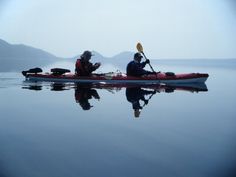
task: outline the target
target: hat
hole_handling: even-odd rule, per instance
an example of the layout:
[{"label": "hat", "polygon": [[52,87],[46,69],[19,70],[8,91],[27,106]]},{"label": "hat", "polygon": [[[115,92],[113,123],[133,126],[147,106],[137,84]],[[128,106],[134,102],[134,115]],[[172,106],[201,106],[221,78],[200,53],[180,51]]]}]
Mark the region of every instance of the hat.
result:
[{"label": "hat", "polygon": [[139,59],[144,57],[138,52],[134,54],[134,59]]},{"label": "hat", "polygon": [[83,110],[90,110],[91,107],[94,107],[90,105],[90,104],[87,100],[85,101],[81,101],[79,102],[81,107],[82,107]]},{"label": "hat", "polygon": [[92,52],[87,50],[86,51],[85,50],[81,56],[81,58],[89,59],[88,58],[90,59],[92,55],[93,56]]}]

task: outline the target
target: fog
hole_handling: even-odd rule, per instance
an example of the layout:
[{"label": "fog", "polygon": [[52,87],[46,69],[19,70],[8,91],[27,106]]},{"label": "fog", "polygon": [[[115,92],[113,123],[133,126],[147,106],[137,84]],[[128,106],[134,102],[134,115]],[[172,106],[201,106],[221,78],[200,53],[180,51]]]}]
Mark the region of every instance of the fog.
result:
[{"label": "fog", "polygon": [[140,0],[128,0],[112,1],[102,0],[98,1],[92,0],[72,0],[68,1],[48,0],[35,1],[19,0],[10,0],[8,1],[0,0],[0,38],[15,44],[21,43],[45,50],[57,56],[64,57],[70,57],[79,54],[88,49],[97,51],[107,57],[111,57],[123,51],[136,51],[135,46],[137,42],[142,42],[146,53],[152,58],[236,58],[236,35],[235,37],[236,25],[235,2],[232,0]]}]

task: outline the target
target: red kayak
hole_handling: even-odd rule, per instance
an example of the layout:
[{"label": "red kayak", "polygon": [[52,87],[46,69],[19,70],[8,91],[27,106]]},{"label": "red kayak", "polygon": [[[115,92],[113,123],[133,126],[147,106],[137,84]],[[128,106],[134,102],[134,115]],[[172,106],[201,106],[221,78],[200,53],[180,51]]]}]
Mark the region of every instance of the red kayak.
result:
[{"label": "red kayak", "polygon": [[57,75],[48,73],[42,74],[38,74],[30,73],[26,75],[26,79],[28,80],[35,81],[39,81],[60,82],[66,82],[87,83],[97,83],[101,82],[110,83],[130,83],[145,84],[160,83],[169,84],[173,83],[177,84],[192,83],[204,83],[207,79],[209,75],[208,74],[198,73],[177,74],[173,75],[168,75],[164,73],[159,73],[155,75],[149,75],[141,77],[135,77],[127,76],[124,74],[118,73],[94,74],[88,77],[81,76],[77,76],[74,74],[67,74]]},{"label": "red kayak", "polygon": [[209,75],[204,73],[195,73],[175,74],[170,72],[166,73],[158,73],[150,75],[146,75],[141,77],[126,76],[128,75],[121,73],[113,73],[113,72],[101,74],[93,74],[90,76],[80,76],[73,74],[70,73],[70,70],[59,68],[55,68],[51,69],[51,73],[47,73],[41,74],[43,69],[39,68],[34,68],[27,71],[22,71],[22,73],[26,78],[27,80],[36,81],[62,82],[86,83],[109,83],[109,84],[113,83],[117,84],[121,83],[146,84],[178,84],[201,83],[205,83]]}]

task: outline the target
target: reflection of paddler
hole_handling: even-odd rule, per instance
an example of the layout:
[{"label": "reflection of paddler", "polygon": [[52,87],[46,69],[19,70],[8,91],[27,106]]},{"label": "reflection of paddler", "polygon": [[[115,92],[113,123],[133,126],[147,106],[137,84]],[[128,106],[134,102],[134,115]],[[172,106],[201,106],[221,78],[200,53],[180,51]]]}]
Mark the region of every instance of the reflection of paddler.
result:
[{"label": "reflection of paddler", "polygon": [[83,110],[88,110],[92,107],[88,100],[93,98],[97,99],[101,99],[100,98],[96,90],[94,89],[92,89],[88,87],[81,87],[77,86],[75,89],[75,99],[77,103],[79,103]]},{"label": "reflection of paddler", "polygon": [[157,92],[155,91],[151,91],[143,89],[140,87],[133,87],[129,88],[126,88],[126,97],[129,102],[132,103],[132,106],[134,110],[134,115],[135,117],[139,117],[140,113],[140,110],[144,107],[140,105],[140,101],[141,99],[144,103],[144,105],[147,105],[149,100],[150,99],[145,99],[145,95],[154,94]]}]

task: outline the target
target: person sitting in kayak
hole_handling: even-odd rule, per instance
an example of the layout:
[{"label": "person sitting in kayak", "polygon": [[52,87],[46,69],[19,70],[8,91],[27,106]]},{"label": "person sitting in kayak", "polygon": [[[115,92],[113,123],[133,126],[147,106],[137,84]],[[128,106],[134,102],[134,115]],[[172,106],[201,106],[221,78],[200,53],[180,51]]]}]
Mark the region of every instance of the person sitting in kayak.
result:
[{"label": "person sitting in kayak", "polygon": [[136,53],[135,52],[133,61],[129,62],[126,69],[127,76],[133,76],[140,77],[144,75],[152,74],[156,74],[155,73],[148,71],[144,69],[143,69],[146,65],[147,64],[151,62],[147,59],[145,62],[141,62],[141,61],[143,57],[140,53]]},{"label": "person sitting in kayak", "polygon": [[91,73],[100,67],[101,63],[97,63],[93,64],[90,62],[88,61],[91,59],[92,55],[93,54],[89,51],[84,51],[82,55],[81,55],[79,59],[77,59],[75,66],[75,71],[76,75],[83,76],[87,76],[91,75]]}]

